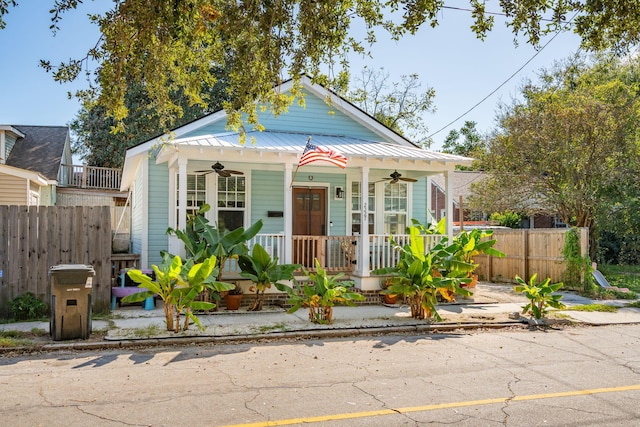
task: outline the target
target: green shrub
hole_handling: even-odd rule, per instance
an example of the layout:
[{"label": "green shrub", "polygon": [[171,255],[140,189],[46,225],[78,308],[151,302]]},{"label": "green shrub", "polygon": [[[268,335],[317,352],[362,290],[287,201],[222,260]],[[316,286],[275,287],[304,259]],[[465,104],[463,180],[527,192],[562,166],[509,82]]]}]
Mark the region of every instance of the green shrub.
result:
[{"label": "green shrub", "polygon": [[46,317],[48,312],[48,306],[37,298],[33,293],[28,292],[15,298],[8,302],[8,306],[11,317],[16,320],[31,320],[40,319]]},{"label": "green shrub", "polygon": [[497,225],[511,228],[520,228],[521,223],[522,219],[522,215],[518,213],[507,210],[501,213],[497,212],[490,215],[490,221],[496,221]]}]

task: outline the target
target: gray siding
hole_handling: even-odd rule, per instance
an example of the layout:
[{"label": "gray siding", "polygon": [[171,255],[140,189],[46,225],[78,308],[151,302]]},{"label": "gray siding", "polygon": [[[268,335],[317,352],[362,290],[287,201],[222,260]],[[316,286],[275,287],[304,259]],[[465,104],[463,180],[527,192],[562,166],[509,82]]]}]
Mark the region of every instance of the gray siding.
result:
[{"label": "gray siding", "polygon": [[5,160],[8,158],[14,146],[16,141],[16,137],[5,132],[5,142],[6,156],[3,156]]},{"label": "gray siding", "polygon": [[168,249],[168,238],[166,231],[169,226],[168,220],[169,206],[169,171],[165,164],[157,165],[154,158],[148,160],[149,179],[148,210],[149,214],[148,223],[148,259],[149,265],[154,264],[159,265],[161,261],[160,251]]}]

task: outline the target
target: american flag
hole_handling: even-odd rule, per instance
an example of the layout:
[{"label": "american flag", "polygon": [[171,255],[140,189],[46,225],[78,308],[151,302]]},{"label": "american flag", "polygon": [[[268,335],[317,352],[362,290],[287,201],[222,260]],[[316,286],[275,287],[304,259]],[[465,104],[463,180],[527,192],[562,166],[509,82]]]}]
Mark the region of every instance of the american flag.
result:
[{"label": "american flag", "polygon": [[346,168],[347,158],[343,155],[333,150],[326,149],[317,146],[311,142],[311,137],[309,137],[302,155],[299,162],[298,167],[317,161],[325,161],[333,164],[343,169]]}]

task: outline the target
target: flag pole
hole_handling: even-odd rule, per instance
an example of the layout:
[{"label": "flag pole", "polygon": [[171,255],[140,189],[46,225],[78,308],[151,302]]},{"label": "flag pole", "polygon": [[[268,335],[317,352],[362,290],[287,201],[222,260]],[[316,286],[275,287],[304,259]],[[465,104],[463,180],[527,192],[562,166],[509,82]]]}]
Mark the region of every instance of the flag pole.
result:
[{"label": "flag pole", "polygon": [[[300,166],[299,163],[298,164],[295,171],[294,172],[290,185],[290,189],[291,189],[294,182]],[[308,139],[303,150],[303,154],[306,149],[309,142],[311,141],[312,137],[308,135]]]}]

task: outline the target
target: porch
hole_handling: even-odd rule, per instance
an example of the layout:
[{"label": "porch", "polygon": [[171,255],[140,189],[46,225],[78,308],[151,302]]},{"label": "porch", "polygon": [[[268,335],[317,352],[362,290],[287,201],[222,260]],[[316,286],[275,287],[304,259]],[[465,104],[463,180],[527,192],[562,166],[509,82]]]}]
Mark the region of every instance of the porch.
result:
[{"label": "porch", "polygon": [[63,187],[70,187],[88,189],[94,189],[120,191],[120,187],[122,178],[122,170],[119,168],[112,168],[83,165],[74,165],[62,164],[59,175],[59,185]]},{"label": "porch", "polygon": [[[359,277],[369,277],[371,271],[382,268],[395,266],[399,259],[399,252],[394,249],[389,235],[383,235],[375,234],[367,236],[365,242],[366,250],[357,250],[363,246],[363,236],[319,236],[293,235],[290,243],[292,259],[286,260],[287,247],[288,243],[284,234],[259,234],[248,242],[250,251],[254,244],[259,243],[272,257],[278,257],[281,263],[293,263],[300,264],[308,271],[316,271],[315,258],[319,261],[320,266],[328,272],[334,274],[340,272]],[[443,239],[446,235],[427,235],[425,239],[425,252],[430,250]],[[238,274],[240,270],[234,261],[225,265],[226,273],[231,274]],[[404,246],[409,240],[409,235],[396,235],[392,236],[398,245]]]}]

